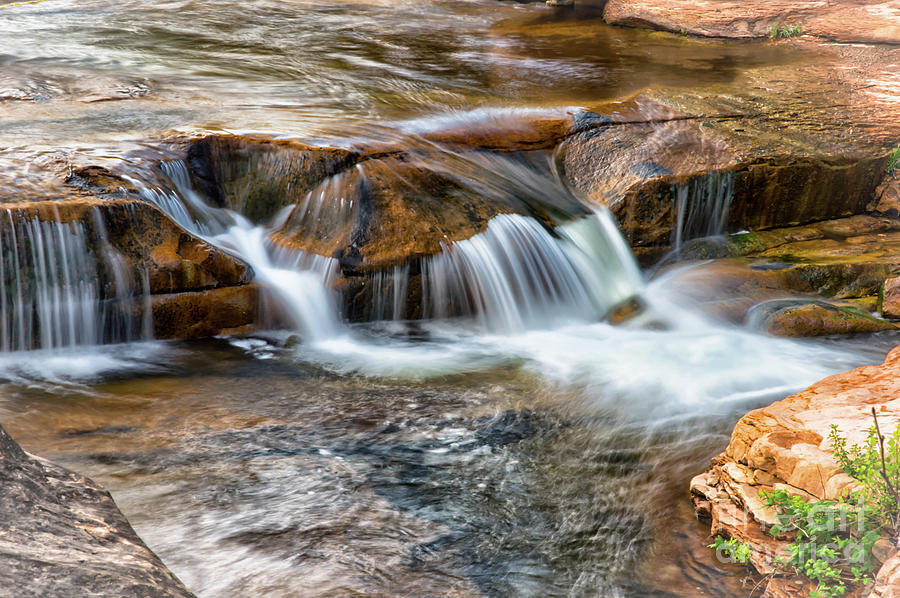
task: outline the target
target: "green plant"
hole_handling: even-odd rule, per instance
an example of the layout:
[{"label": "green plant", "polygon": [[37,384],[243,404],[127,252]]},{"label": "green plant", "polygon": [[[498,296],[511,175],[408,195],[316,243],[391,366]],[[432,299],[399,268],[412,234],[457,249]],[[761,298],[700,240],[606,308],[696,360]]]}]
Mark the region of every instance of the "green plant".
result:
[{"label": "green plant", "polygon": [[[876,412],[872,409],[874,422],[863,444],[850,446],[834,424],[829,435],[833,453],[839,466],[860,484],[856,491],[837,500],[810,501],[781,489],[760,493],[767,507],[774,508],[776,523],[769,530],[774,537],[789,536],[784,547],[788,555],[776,558],[775,564],[782,569],[791,569],[815,583],[810,598],[837,598],[847,593],[848,585],[870,581],[880,564],[871,552],[875,542],[885,534],[896,532],[900,518],[900,424],[887,439],[881,433]],[[711,547],[716,549],[723,559],[745,563],[749,562],[751,546],[717,536]]]},{"label": "green plant", "polygon": [[888,159],[885,168],[885,173],[889,175],[893,175],[900,167],[900,145],[899,145],[893,149],[888,156]]},{"label": "green plant", "polygon": [[744,564],[748,564],[751,554],[751,546],[747,543],[742,543],[733,538],[726,540],[721,536],[716,536],[712,544],[708,545],[708,547],[716,550],[717,554],[722,561],[730,561]]},{"label": "green plant", "polygon": [[777,39],[781,38],[786,39],[798,36],[802,34],[802,27],[799,25],[783,25],[773,24],[769,33],[769,39]]},{"label": "green plant", "polygon": [[881,536],[881,528],[877,516],[877,508],[856,495],[846,502],[826,501],[807,501],[801,497],[791,495],[784,490],[775,490],[769,493],[760,492],[767,506],[775,508],[777,523],[770,529],[771,535],[791,534],[794,539],[786,545],[788,556],[776,559],[776,564],[784,568],[790,568],[814,582],[817,586],[810,594],[811,598],[835,598],[846,594],[848,583],[857,583],[871,578],[878,564],[872,553],[872,546]]},{"label": "green plant", "polygon": [[848,448],[846,439],[840,436],[837,426],[832,425],[829,436],[832,446],[832,451],[840,468],[853,478],[861,483],[862,487],[859,493],[863,499],[874,505],[878,510],[877,514],[884,526],[893,528],[897,526],[900,512],[900,497],[897,490],[900,485],[900,426],[897,426],[890,437],[886,439],[881,435],[877,419],[873,409],[874,424],[869,430],[865,442]]}]

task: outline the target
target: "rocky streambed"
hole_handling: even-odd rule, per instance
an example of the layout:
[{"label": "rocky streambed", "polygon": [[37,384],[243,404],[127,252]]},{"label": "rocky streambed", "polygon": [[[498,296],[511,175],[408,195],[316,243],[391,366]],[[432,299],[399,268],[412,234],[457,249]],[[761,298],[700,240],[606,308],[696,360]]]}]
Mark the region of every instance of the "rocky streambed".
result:
[{"label": "rocky streambed", "polygon": [[[47,4],[19,10],[3,26],[12,47],[0,79],[0,361],[7,397],[0,404],[2,421],[27,448],[94,476],[111,489],[150,546],[198,595],[581,595],[744,595],[735,571],[716,563],[683,498],[688,479],[720,448],[738,417],[838,371],[880,360],[896,341],[900,232],[893,150],[900,142],[895,3],[608,3],[568,10],[487,2],[341,6],[269,2],[252,12],[239,3],[222,3],[228,26],[201,3],[168,6]],[[816,497],[831,497],[842,479],[827,455],[822,425],[836,419],[858,432],[867,404],[889,398],[891,356],[882,368],[856,370],[742,418],[725,453],[691,485],[697,507],[718,534],[763,543],[752,522],[767,520],[752,498],[760,487],[789,487]],[[129,535],[154,582],[172,592],[186,591]],[[11,467],[46,476],[7,442]],[[56,527],[60,544],[85,523],[77,517]],[[775,577],[769,595],[807,591]],[[96,10],[109,25],[85,30],[84,12]],[[104,524],[131,533],[106,502]],[[42,595],[67,587],[35,574]],[[49,15],[55,19],[46,42],[35,37]],[[739,529],[733,517],[746,506],[753,518]],[[327,508],[331,503],[359,514],[358,521]],[[71,64],[53,58],[61,47],[73,53]],[[877,592],[893,583],[886,563]],[[324,30],[333,50],[315,49]],[[649,496],[627,508],[628,494]],[[762,38],[753,42],[692,38]]]}]

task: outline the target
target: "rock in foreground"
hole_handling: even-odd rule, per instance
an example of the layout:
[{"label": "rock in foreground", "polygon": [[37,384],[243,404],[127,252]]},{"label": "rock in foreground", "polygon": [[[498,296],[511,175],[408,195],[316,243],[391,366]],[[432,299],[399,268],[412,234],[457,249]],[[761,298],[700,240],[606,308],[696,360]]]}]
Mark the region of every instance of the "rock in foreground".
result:
[{"label": "rock in foreground", "polygon": [[0,596],[14,598],[69,598],[77,596],[120,598],[189,598],[193,596],[183,585],[143,543],[114,503],[109,494],[89,479],[27,454],[0,427],[0,511],[3,515],[0,525]]},{"label": "rock in foreground", "polygon": [[[871,409],[876,408],[883,434],[890,435],[900,416],[900,349],[894,349],[882,365],[863,367],[824,379],[804,391],[764,408],[751,411],[737,423],[726,451],[714,458],[708,471],[695,477],[691,483],[692,498],[699,516],[711,522],[711,536],[719,535],[751,544],[753,548],[752,566],[762,575],[773,572],[772,557],[778,553],[778,542],[763,529],[774,522],[774,514],[759,497],[760,490],[780,489],[814,500],[838,498],[855,483],[835,462],[828,437],[831,424],[837,424],[850,445],[862,443],[872,422]],[[878,575],[872,596],[900,596],[900,567],[895,546]],[[810,588],[789,577],[774,577],[769,580],[764,596],[808,596]]]}]

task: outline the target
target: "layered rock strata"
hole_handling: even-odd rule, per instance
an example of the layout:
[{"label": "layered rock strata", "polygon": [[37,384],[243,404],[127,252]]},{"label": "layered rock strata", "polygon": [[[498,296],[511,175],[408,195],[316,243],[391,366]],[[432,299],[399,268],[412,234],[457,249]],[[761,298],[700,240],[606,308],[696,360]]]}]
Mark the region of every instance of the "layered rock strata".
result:
[{"label": "layered rock strata", "polygon": [[[747,414],[736,424],[726,451],[713,459],[708,470],[691,480],[691,494],[698,516],[711,523],[710,533],[750,544],[753,550],[751,565],[762,576],[774,573],[774,557],[784,552],[783,543],[766,531],[775,521],[775,515],[758,495],[760,491],[778,489],[813,500],[835,500],[853,488],[857,483],[839,468],[832,454],[828,436],[833,423],[850,444],[862,444],[872,424],[872,408],[876,410],[883,434],[890,434],[900,418],[900,349],[894,349],[882,365],[863,367],[827,378],[797,394]],[[879,553],[884,563],[874,586],[863,594],[874,596],[896,596],[900,590],[900,556],[891,538]],[[793,577],[775,576],[767,581],[765,596],[808,596],[810,587]]]}]

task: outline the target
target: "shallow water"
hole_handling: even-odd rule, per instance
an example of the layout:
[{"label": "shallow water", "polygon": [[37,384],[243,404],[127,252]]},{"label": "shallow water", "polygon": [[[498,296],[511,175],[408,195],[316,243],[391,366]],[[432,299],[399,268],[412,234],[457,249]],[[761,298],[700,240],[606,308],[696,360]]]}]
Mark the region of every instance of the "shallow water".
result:
[{"label": "shallow water", "polygon": [[735,572],[715,563],[688,503],[686,483],[725,443],[736,417],[832,372],[879,359],[898,341],[897,335],[803,342],[771,339],[702,321],[666,330],[637,330],[596,324],[494,337],[434,325],[417,340],[399,338],[375,325],[355,326],[346,336],[310,346],[295,345],[289,333],[209,342],[122,345],[51,360],[39,353],[10,355],[0,364],[6,378],[0,403],[0,420],[25,447],[93,477],[110,490],[140,535],[199,596],[455,595],[460,596],[744,596]]},{"label": "shallow water", "polygon": [[[716,564],[687,498],[687,483],[725,444],[738,416],[840,370],[880,360],[899,339],[894,335],[803,342],[773,339],[715,322],[672,300],[671,279],[649,283],[647,315],[619,328],[577,314],[494,330],[457,320],[429,324],[398,322],[353,326],[322,318],[325,333],[300,339],[288,332],[191,343],[152,343],[0,355],[0,421],[27,449],[89,475],[107,487],[148,545],[200,596],[744,596],[739,572]],[[19,200],[54,189],[47,172],[62,173],[73,159],[131,167],[141,173],[167,137],[204,131],[260,131],[291,136],[390,137],[531,114],[562,114],[606,100],[624,98],[649,85],[692,89],[708,83],[741,87],[744,69],[810,60],[811,53],[794,47],[694,40],[605,26],[589,10],[557,11],[543,5],[475,0],[320,2],[297,1],[133,2],[50,0],[0,11],[0,193]],[[273,281],[285,271],[271,263]]]},{"label": "shallow water", "polygon": [[537,107],[577,105],[626,96],[651,84],[693,87],[706,83],[736,81],[745,67],[808,60],[808,53],[785,47],[700,41],[605,26],[595,15],[555,10],[541,5],[476,0],[340,2],[274,1],[159,2],[50,0],[39,4],[2,10],[0,36],[5,41],[0,63],[0,138],[8,145],[72,145],[91,140],[136,140],[178,129],[262,130],[301,135],[316,130],[342,131],[355,124],[420,117],[480,107]]}]

